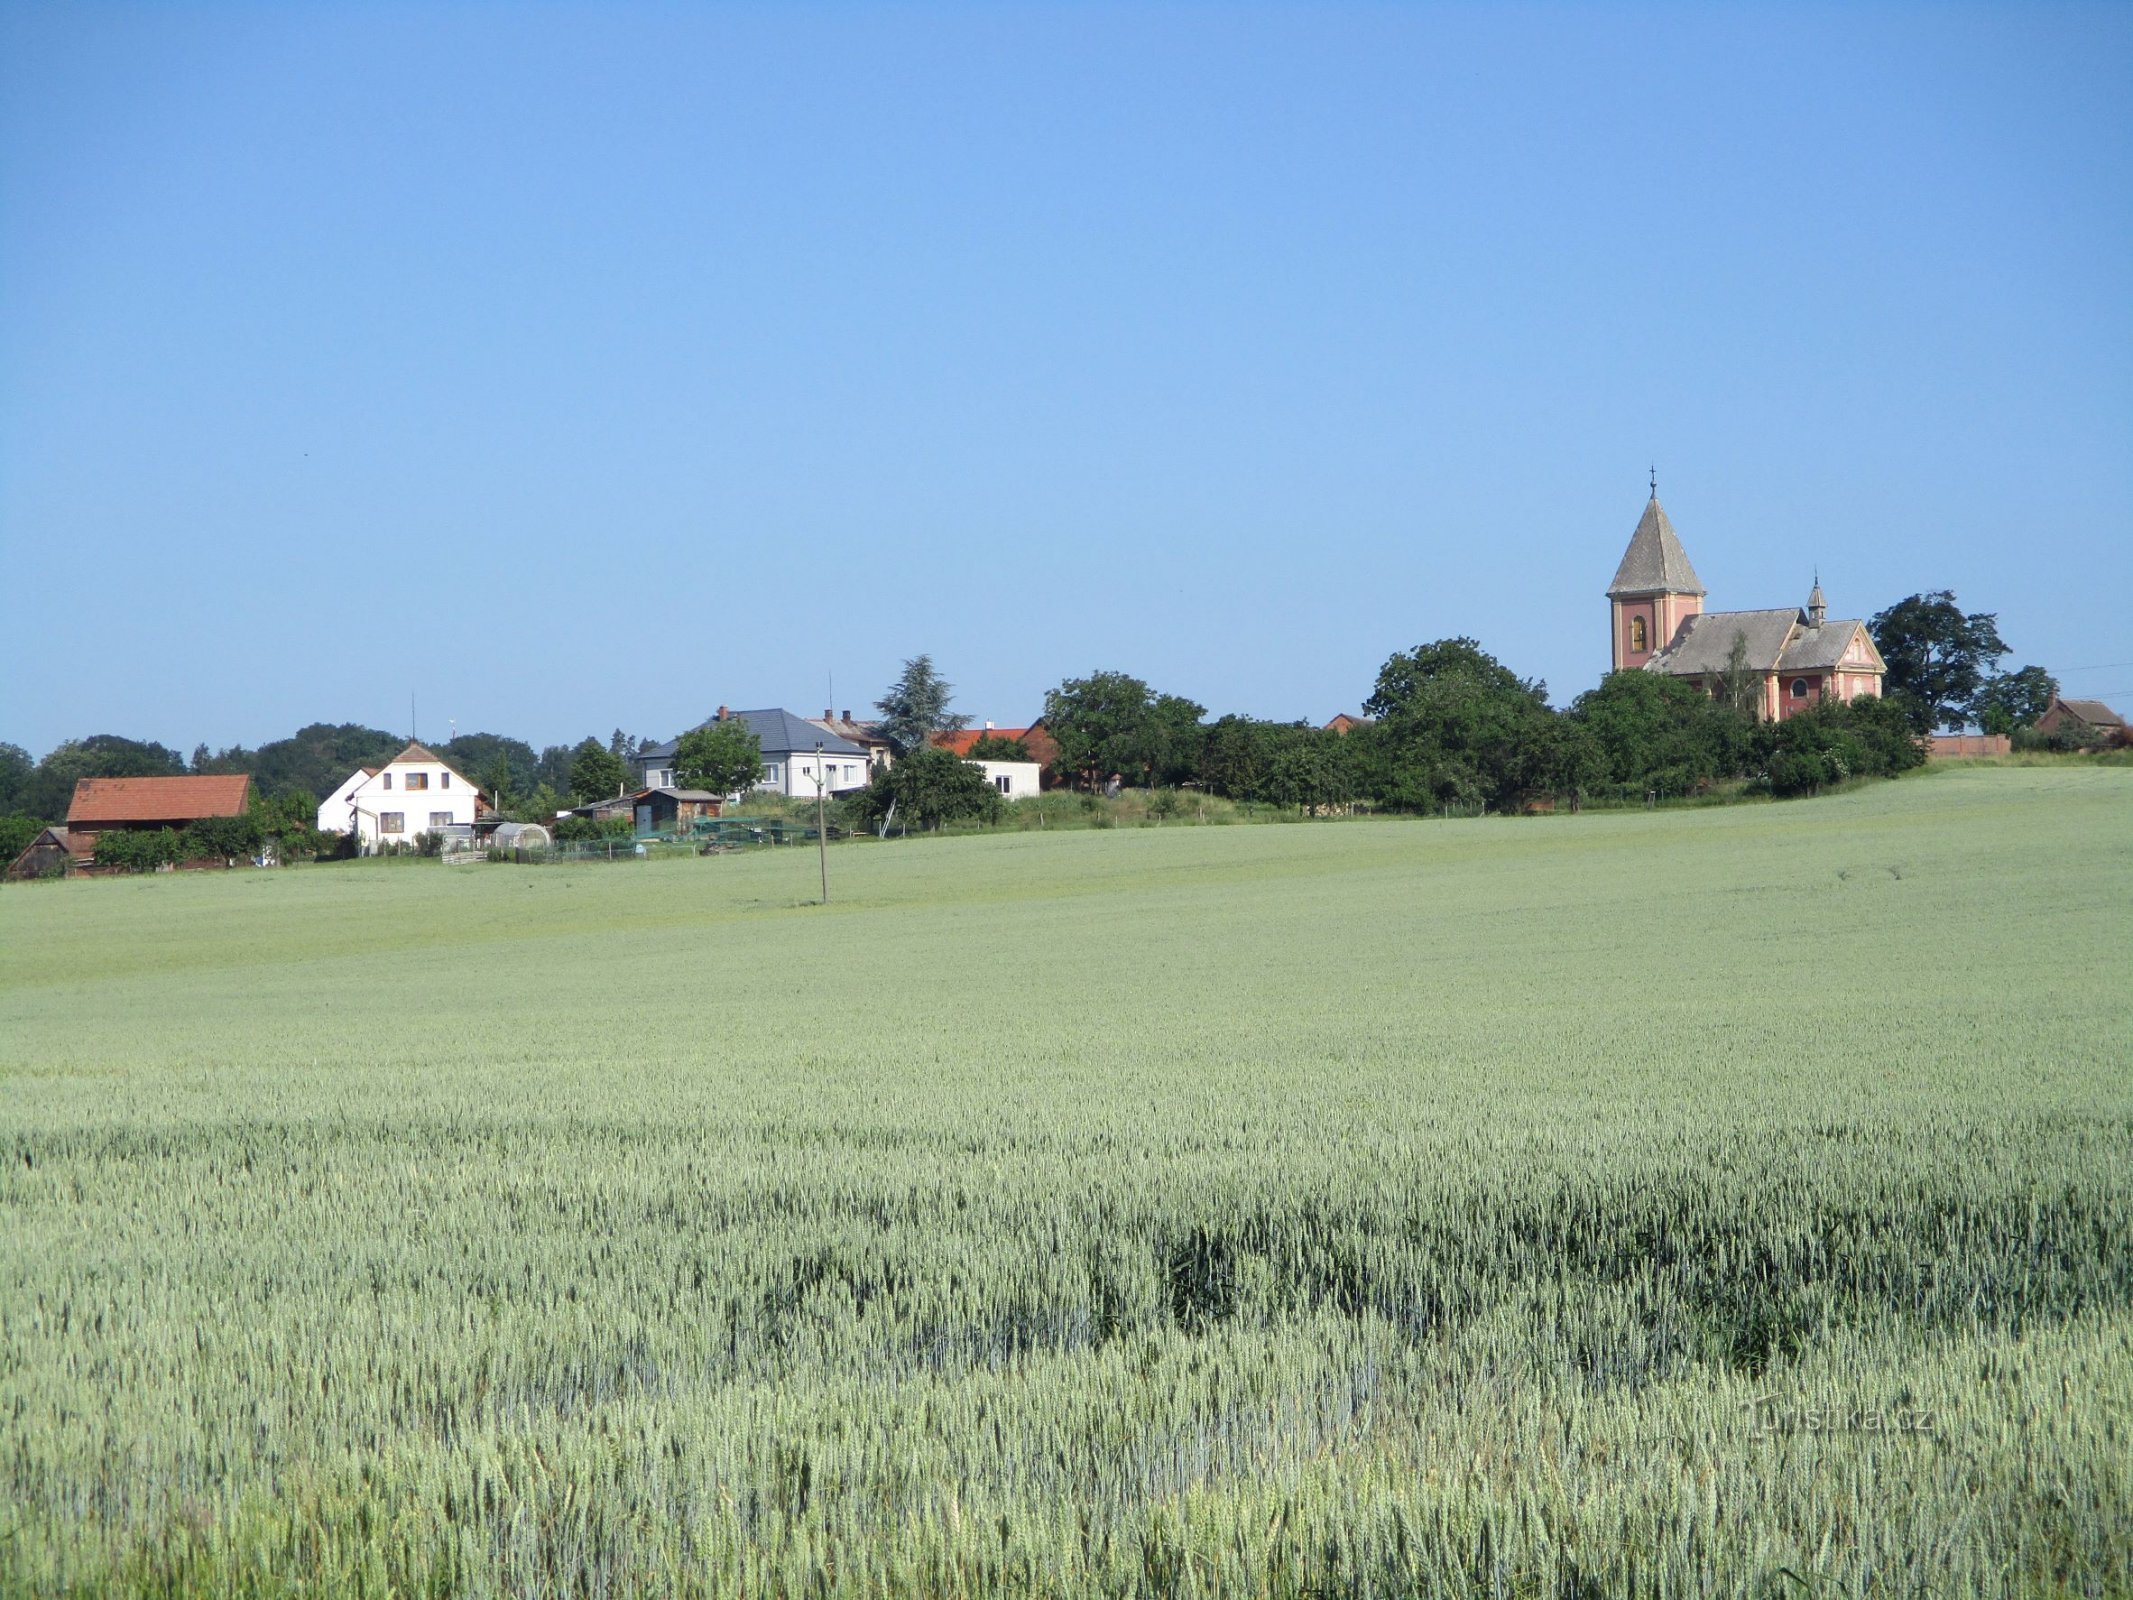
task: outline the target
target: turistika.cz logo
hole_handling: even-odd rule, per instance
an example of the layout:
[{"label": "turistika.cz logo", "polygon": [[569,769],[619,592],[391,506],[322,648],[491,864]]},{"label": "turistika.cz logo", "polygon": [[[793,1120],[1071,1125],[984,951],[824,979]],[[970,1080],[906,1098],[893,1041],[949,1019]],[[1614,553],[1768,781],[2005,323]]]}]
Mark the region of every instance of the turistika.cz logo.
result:
[{"label": "turistika.cz logo", "polygon": [[1928,1409],[1906,1407],[1890,1408],[1832,1405],[1766,1395],[1744,1402],[1752,1431],[1758,1434],[1854,1434],[1929,1435],[1935,1432],[1934,1414]]}]

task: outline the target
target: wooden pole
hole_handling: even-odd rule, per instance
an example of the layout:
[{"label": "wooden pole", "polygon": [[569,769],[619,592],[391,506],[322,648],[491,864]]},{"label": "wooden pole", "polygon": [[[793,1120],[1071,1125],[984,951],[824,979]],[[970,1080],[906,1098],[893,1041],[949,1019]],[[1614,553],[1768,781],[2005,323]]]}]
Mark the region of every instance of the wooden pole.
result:
[{"label": "wooden pole", "polygon": [[829,890],[826,859],[826,782],[823,761],[823,746],[819,741],[815,749],[816,757],[815,774],[818,792],[817,822],[818,842],[818,854],[821,876],[822,903],[825,907],[829,902]]}]

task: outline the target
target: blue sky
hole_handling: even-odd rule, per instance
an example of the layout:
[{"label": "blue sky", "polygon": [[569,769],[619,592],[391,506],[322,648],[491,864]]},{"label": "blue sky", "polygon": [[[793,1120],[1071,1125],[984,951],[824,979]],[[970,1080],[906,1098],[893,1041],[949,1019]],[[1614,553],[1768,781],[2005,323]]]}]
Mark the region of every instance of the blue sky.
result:
[{"label": "blue sky", "polygon": [[1817,570],[1840,616],[1946,586],[2077,691],[2133,695],[2133,7],[315,6],[0,7],[0,534],[15,595],[0,640],[0,737],[32,748],[103,730],[179,744],[258,742],[315,719],[403,726],[415,690],[425,736],[484,728],[550,743],[616,727],[663,737],[723,704],[864,707],[912,653],[931,651],[974,718],[1022,722],[1062,677],[1117,667],[1222,710],[1318,720],[1359,704],[1389,652],[1466,633],[1567,701],[1607,666],[1604,588],[1642,507],[1648,464],[1717,608],[1797,603]]}]

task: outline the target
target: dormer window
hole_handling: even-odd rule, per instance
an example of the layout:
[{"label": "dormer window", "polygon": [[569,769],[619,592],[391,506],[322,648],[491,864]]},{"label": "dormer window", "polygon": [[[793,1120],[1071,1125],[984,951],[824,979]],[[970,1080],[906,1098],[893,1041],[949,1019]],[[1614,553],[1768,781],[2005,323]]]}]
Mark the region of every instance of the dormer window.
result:
[{"label": "dormer window", "polygon": [[1646,619],[1641,616],[1634,616],[1630,622],[1630,650],[1637,652],[1642,652],[1648,649],[1648,632]]}]

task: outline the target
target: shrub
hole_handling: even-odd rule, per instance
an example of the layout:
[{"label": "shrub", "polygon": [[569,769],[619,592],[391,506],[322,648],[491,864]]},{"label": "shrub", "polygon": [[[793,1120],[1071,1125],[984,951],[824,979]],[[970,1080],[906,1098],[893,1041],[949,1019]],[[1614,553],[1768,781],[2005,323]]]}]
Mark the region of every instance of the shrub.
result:
[{"label": "shrub", "polygon": [[634,825],[629,818],[615,817],[602,819],[572,815],[559,820],[553,825],[552,836],[558,842],[594,842],[630,839],[634,837]]}]

